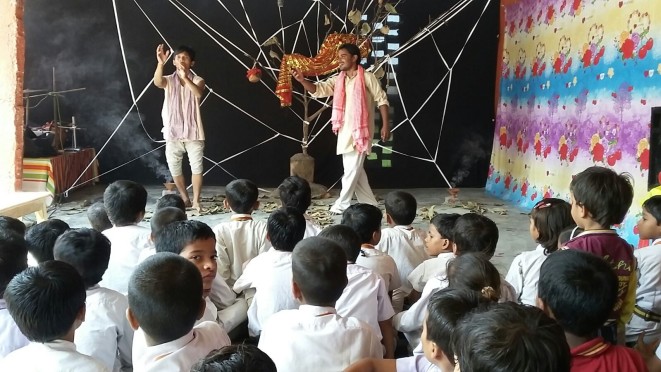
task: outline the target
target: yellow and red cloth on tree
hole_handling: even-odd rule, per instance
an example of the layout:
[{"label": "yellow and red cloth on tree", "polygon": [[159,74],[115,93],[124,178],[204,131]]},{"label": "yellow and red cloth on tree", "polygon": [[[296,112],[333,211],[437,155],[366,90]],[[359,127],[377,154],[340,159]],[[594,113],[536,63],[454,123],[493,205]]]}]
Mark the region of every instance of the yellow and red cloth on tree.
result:
[{"label": "yellow and red cloth on tree", "polygon": [[348,34],[332,33],[323,42],[317,55],[313,57],[309,57],[298,54],[287,54],[283,56],[278,77],[278,83],[276,87],[276,94],[280,101],[282,107],[290,106],[292,102],[292,85],[291,81],[293,69],[299,69],[304,76],[316,76],[329,74],[339,67],[339,62],[337,52],[340,45],[347,43],[352,43],[358,45],[363,58],[367,56],[371,50],[371,45],[368,40],[360,39],[356,34]]}]

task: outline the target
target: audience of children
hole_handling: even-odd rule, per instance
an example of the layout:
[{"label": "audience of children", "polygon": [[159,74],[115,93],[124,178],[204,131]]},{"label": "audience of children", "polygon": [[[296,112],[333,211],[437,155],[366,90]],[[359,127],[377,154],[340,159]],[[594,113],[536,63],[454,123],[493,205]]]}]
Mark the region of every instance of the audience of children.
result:
[{"label": "audience of children", "polygon": [[229,338],[221,326],[214,322],[206,321],[194,326],[195,322],[203,316],[206,306],[203,296],[203,282],[199,271],[193,263],[178,255],[163,251],[148,258],[136,267],[129,280],[127,317],[134,330],[141,329],[144,335],[147,346],[142,353],[134,353],[133,361],[134,371],[188,371],[196,363],[211,351],[230,344]]},{"label": "audience of children", "polygon": [[383,354],[382,346],[370,326],[357,319],[350,317],[346,318],[336,314],[335,303],[342,294],[347,282],[346,270],[347,260],[342,248],[336,243],[326,238],[310,237],[298,243],[292,252],[292,289],[294,297],[302,303],[298,309],[281,311],[271,316],[262,329],[258,347],[272,359],[279,371],[341,371],[352,363],[366,357],[382,358]]},{"label": "audience of children", "polygon": [[25,241],[22,235],[15,233],[21,229],[9,229],[1,222],[6,220],[10,224],[15,224],[14,219],[4,218],[0,218],[0,360],[11,352],[29,344],[29,340],[21,332],[9,313],[4,296],[5,289],[14,276],[27,268],[27,250]]},{"label": "audience of children", "polygon": [[539,278],[539,270],[546,257],[558,249],[558,239],[561,232],[568,227],[573,225],[570,204],[561,199],[553,198],[545,198],[535,204],[530,214],[530,220],[529,231],[532,238],[538,245],[535,250],[522,253],[515,257],[505,278],[515,289],[520,303],[534,306],[537,295],[537,285]]},{"label": "audience of children", "polygon": [[304,217],[306,221],[306,228],[304,238],[315,236],[322,230],[320,225],[306,213],[307,210],[311,204],[312,195],[311,188],[307,180],[298,176],[289,176],[277,188],[278,194],[283,207],[292,207],[299,211]]},{"label": "audience of children", "polygon": [[0,371],[25,371],[29,372],[60,371],[92,372],[109,371],[104,365],[93,358],[77,351],[74,342],[75,331],[84,322],[86,310],[86,294],[84,281],[75,268],[65,262],[50,260],[33,267],[29,267],[14,277],[5,288],[4,297],[8,310],[20,330],[30,341],[29,345],[13,351],[0,361]]},{"label": "audience of children", "polygon": [[127,370],[132,368],[132,357],[133,331],[126,318],[126,311],[128,307],[128,302],[125,296],[115,291],[98,286],[107,268],[111,251],[111,243],[101,232],[91,229],[81,228],[67,231],[58,238],[54,247],[54,258],[72,265],[82,277],[86,290],[86,308],[84,321],[76,331],[74,341],[77,351],[94,358],[105,365],[108,370],[115,371]]},{"label": "audience of children", "polygon": [[25,233],[25,239],[28,251],[28,266],[34,266],[46,261],[53,260],[53,248],[57,238],[69,229],[69,225],[64,221],[57,219],[51,219],[39,223],[28,228]]},{"label": "audience of children", "polygon": [[87,210],[87,217],[92,229],[102,232],[108,229],[112,228],[112,224],[109,219],[102,200],[92,204]]},{"label": "audience of children", "polygon": [[[425,233],[411,226],[417,214],[417,202],[414,196],[404,191],[394,191],[387,194],[385,201],[386,221],[389,227],[381,229],[381,237],[375,248],[392,257],[396,264],[399,276],[403,284],[413,270],[430,257],[425,250]],[[408,286],[403,285],[393,290],[393,306],[396,311],[402,311],[405,299],[411,292]]]},{"label": "audience of children", "polygon": [[190,372],[276,372],[277,370],[275,365],[268,355],[255,346],[248,344],[239,344],[235,345],[226,346],[218,350],[214,350],[207,356],[192,367]]}]

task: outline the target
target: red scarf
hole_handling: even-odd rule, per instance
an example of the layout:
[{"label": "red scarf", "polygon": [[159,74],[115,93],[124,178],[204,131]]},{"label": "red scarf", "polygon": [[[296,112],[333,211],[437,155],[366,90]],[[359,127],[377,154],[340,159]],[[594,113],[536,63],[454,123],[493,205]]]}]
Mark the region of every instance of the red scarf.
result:
[{"label": "red scarf", "polygon": [[[364,72],[363,66],[358,66],[357,71],[356,80],[353,85],[353,89],[350,93],[356,103],[353,107],[353,111],[351,117],[353,122],[345,123],[351,126],[355,149],[360,153],[364,153],[368,151],[370,143],[368,121],[368,112],[366,100]],[[336,135],[345,122],[346,96],[345,81],[347,72],[341,71],[335,81],[331,121],[332,121],[332,130]]]}]

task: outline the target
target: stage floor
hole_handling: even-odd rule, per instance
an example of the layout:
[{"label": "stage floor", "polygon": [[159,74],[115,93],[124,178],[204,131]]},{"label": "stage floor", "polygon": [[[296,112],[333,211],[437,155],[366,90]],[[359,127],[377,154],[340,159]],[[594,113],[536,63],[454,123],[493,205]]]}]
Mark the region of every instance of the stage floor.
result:
[{"label": "stage floor", "polygon": [[[504,276],[513,258],[522,251],[535,249],[535,245],[528,232],[529,220],[527,212],[486,194],[483,189],[461,189],[459,196],[459,203],[453,205],[445,204],[445,198],[449,195],[445,189],[406,189],[418,200],[418,215],[413,226],[427,229],[429,220],[424,220],[424,216],[429,214],[429,209],[434,205],[434,212],[447,213],[465,213],[472,209],[479,208],[488,217],[494,220],[499,227],[500,237],[493,261]],[[98,200],[102,200],[104,185],[97,185],[72,192],[61,204],[54,203],[49,210],[52,218],[62,219],[72,227],[90,227],[85,212],[88,205]],[[205,186],[203,193],[203,206],[212,213],[195,216],[192,210],[188,212],[189,218],[203,221],[211,226],[229,219],[230,213],[221,209],[224,192],[224,187]],[[312,214],[328,222],[339,223],[340,216],[332,216],[325,212],[335,199],[340,190],[331,190],[331,198],[313,199]],[[261,209],[255,213],[255,217],[266,219],[270,210],[278,207],[276,197],[270,193],[274,189],[267,189],[260,192]],[[160,186],[147,186],[148,197],[146,218],[150,217],[156,202],[164,189]],[[374,191],[380,201],[390,190],[379,189]],[[149,226],[148,221],[142,221],[140,225]]]}]

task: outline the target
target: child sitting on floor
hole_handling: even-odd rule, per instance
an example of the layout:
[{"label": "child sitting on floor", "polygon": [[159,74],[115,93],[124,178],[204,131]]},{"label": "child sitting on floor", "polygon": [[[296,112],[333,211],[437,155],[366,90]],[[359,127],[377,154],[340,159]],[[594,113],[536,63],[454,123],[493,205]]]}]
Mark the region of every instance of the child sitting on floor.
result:
[{"label": "child sitting on floor", "polygon": [[50,219],[32,226],[26,230],[25,236],[28,252],[28,266],[34,266],[46,261],[53,260],[53,248],[57,238],[70,228],[66,222],[58,219]]},{"label": "child sitting on floor", "polygon": [[186,211],[186,206],[184,200],[177,194],[167,194],[159,198],[154,209],[155,212],[163,208],[169,207],[173,207],[178,209],[185,213]]},{"label": "child sitting on floor", "polygon": [[277,372],[276,367],[272,360],[262,351],[254,345],[246,344],[239,344],[226,346],[218,350],[214,350],[206,357],[198,362],[191,368],[191,372]]},{"label": "child sitting on floor", "polygon": [[109,219],[103,203],[104,202],[100,201],[92,204],[87,210],[87,216],[89,221],[92,228],[97,231],[102,232],[108,229],[112,228],[112,224]]},{"label": "child sitting on floor", "polygon": [[277,188],[281,202],[283,207],[292,207],[299,211],[304,217],[306,221],[306,228],[304,238],[317,235],[322,229],[320,225],[309,216],[306,212],[311,203],[311,189],[308,181],[301,177],[295,176],[289,176]]},{"label": "child sitting on floor", "polygon": [[27,251],[26,244],[22,235],[15,234],[13,230],[0,230],[0,360],[11,352],[29,344],[29,340],[23,335],[9,313],[3,296],[8,283],[12,280],[14,276],[27,268]]}]

